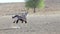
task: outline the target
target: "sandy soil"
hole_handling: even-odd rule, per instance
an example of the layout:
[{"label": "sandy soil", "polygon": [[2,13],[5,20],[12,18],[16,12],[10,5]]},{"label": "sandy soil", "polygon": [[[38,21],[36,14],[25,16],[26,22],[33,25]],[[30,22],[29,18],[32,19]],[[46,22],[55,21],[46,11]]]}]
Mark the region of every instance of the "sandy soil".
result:
[{"label": "sandy soil", "polygon": [[[60,34],[60,20],[59,22],[60,18],[59,14],[55,15],[37,15],[33,14],[35,15],[31,14],[33,15],[28,15],[27,18],[28,23],[27,24],[23,23],[20,22],[20,20],[18,24],[11,23],[15,20],[11,18],[13,16],[9,15],[11,16],[1,16],[0,19],[0,34]],[[13,28],[15,27],[21,27],[19,28]]]},{"label": "sandy soil", "polygon": [[20,20],[18,24],[14,24],[13,21],[15,20],[11,18],[13,15],[18,14],[20,15],[21,12],[25,12],[26,9],[24,5],[26,4],[22,3],[0,3],[0,34],[60,34],[60,0],[46,0],[45,4],[46,2],[46,6],[45,9],[42,10],[38,9],[40,8],[36,9],[36,13],[33,13],[33,9],[30,9],[29,12],[29,16],[28,14],[27,19],[28,23],[24,24],[26,23],[21,23]]}]

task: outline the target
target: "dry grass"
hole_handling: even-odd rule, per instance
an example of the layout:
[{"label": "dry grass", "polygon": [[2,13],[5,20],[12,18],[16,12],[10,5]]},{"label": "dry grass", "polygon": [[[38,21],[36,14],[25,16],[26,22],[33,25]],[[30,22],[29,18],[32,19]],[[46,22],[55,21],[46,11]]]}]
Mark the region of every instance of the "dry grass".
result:
[{"label": "dry grass", "polygon": [[[21,13],[19,12],[24,12],[26,10],[27,11],[25,7],[25,3],[21,2],[16,2],[18,3],[0,3],[0,15],[12,14]],[[40,8],[36,9],[36,13],[39,14],[45,14],[43,15],[52,14],[60,14],[60,4],[59,0],[45,0],[45,4],[46,4],[45,8],[42,10],[38,9]],[[33,14],[33,9],[30,9],[28,12],[31,14]]]}]

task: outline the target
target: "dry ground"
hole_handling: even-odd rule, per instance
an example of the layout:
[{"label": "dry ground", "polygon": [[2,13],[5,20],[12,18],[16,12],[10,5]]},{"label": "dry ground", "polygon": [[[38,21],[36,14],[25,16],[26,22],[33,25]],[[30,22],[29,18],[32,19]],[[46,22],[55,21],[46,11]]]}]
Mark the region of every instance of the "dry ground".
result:
[{"label": "dry ground", "polygon": [[[28,15],[27,18],[28,23],[27,24],[23,23],[20,22],[20,20],[18,24],[11,23],[13,22],[13,20],[12,17],[11,19],[12,15],[8,16],[1,16],[0,19],[0,34],[60,34],[60,15],[59,14],[51,15],[39,15],[31,14],[33,15]],[[12,28],[14,27],[21,27],[19,28]]]},{"label": "dry ground", "polygon": [[[20,22],[20,20],[18,24],[15,24],[11,23],[15,20],[11,18],[13,15],[18,14],[20,15],[21,12],[25,12],[26,9],[24,5],[26,4],[22,3],[2,3],[4,4],[0,3],[0,34],[60,34],[60,0],[46,0],[45,4],[46,2],[46,7],[42,10],[38,9],[37,8],[36,13],[32,13],[33,10],[31,8],[29,11],[29,16],[28,14],[27,19],[28,23],[27,24],[23,23]],[[21,27],[19,28],[12,28],[14,27]]]}]

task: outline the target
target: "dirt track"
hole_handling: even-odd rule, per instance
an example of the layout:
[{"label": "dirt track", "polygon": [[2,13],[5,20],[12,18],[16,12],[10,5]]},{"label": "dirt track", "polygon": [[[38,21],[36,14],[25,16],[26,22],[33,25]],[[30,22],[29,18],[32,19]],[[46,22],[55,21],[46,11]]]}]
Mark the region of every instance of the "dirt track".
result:
[{"label": "dirt track", "polygon": [[[15,24],[11,23],[15,20],[11,18],[12,16],[11,17],[12,13],[14,15],[17,13],[19,13],[23,10],[25,10],[24,3],[6,3],[0,4],[0,34],[60,34],[60,0],[47,0],[46,2],[46,6],[44,10],[42,11],[41,12],[39,8],[37,11],[37,15],[34,14],[33,16],[32,14],[27,16],[27,19],[28,23],[27,24],[23,23],[21,23],[20,20],[18,24]],[[29,12],[32,12],[32,10],[29,10]],[[19,28],[13,28],[15,27],[21,27]],[[9,14],[9,15],[8,16],[8,14]],[[10,16],[10,14],[11,14],[11,15]]]},{"label": "dirt track", "polygon": [[[36,16],[38,15],[32,16],[33,15],[28,15],[27,18],[28,23],[27,24],[23,23],[20,22],[20,20],[18,24],[13,24],[12,21],[13,23],[13,18],[12,20],[11,16],[4,16],[0,17],[0,34],[59,34],[60,32],[60,16],[58,15],[47,15],[49,16],[45,15],[42,15],[38,16],[40,15]],[[19,29],[15,28],[12,28],[15,27],[20,27],[20,29],[18,28]],[[7,28],[7,29],[6,30],[6,28]],[[9,30],[9,28],[10,28],[10,29]]]}]

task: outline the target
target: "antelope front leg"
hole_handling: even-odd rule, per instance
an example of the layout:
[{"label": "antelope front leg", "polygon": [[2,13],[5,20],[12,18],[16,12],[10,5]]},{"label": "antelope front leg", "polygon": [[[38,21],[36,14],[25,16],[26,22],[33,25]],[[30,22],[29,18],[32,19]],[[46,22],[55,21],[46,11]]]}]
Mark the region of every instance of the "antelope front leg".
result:
[{"label": "antelope front leg", "polygon": [[16,21],[12,22],[15,23],[15,22]]},{"label": "antelope front leg", "polygon": [[16,22],[17,24],[19,20],[17,20]]},{"label": "antelope front leg", "polygon": [[27,23],[27,21],[24,22]]},{"label": "antelope front leg", "polygon": [[22,22],[23,24],[23,19]]}]

